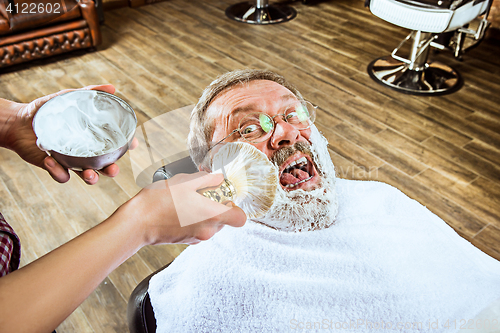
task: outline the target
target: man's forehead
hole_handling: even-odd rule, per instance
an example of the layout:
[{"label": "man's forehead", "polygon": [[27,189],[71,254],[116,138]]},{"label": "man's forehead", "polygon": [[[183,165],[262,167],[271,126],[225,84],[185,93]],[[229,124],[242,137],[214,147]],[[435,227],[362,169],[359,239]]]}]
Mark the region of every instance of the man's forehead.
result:
[{"label": "man's forehead", "polygon": [[234,116],[238,114],[252,111],[261,110],[267,107],[271,107],[277,104],[298,101],[298,97],[287,88],[274,81],[264,80],[255,80],[250,82],[234,86],[223,92],[212,101],[209,109],[217,109],[216,117],[225,117]]}]

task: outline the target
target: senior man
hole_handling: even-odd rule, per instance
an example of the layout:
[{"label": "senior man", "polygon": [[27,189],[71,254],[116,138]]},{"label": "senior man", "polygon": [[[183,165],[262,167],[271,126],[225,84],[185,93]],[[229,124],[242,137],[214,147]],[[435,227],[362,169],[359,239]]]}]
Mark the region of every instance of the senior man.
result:
[{"label": "senior man", "polygon": [[[297,90],[281,76],[270,71],[244,70],[224,74],[207,87],[193,111],[188,142],[193,160],[202,169],[210,171],[209,149],[224,142],[239,141],[247,142],[263,152],[279,169],[280,183],[273,206],[263,218],[248,221],[242,229],[226,228],[210,240],[188,248],[166,269],[151,278],[149,292],[157,321],[157,332],[269,332],[342,330],[360,332],[371,332],[379,329],[412,332],[453,332],[465,327],[486,327],[500,330],[498,314],[483,318],[477,315],[490,313],[500,296],[500,263],[480,251],[455,233],[447,224],[418,203],[391,186],[379,182],[336,179],[334,167],[328,153],[326,140],[313,124],[316,110]],[[306,110],[307,122],[293,122],[294,116],[300,110]]]}]

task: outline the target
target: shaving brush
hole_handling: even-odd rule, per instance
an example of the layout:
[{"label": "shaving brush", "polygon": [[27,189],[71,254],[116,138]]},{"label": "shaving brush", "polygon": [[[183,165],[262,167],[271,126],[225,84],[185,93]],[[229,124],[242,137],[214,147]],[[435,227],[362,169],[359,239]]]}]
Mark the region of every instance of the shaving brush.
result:
[{"label": "shaving brush", "polygon": [[272,205],[276,194],[276,190],[279,183],[278,170],[268,159],[266,155],[248,143],[240,142],[232,142],[224,144],[214,155],[212,161],[212,167],[213,173],[222,173],[224,176],[224,181],[218,188],[206,188],[198,190],[198,192],[214,201],[221,203],[233,202],[245,212],[248,218],[259,218],[265,215]]}]

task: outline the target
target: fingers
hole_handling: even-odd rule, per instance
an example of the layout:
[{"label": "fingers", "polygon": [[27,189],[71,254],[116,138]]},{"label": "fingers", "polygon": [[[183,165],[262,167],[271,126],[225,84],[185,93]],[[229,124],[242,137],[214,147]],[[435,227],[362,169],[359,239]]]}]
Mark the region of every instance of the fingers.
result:
[{"label": "fingers", "polygon": [[55,161],[55,159],[49,156],[48,156],[44,159],[43,164],[44,168],[49,172],[53,179],[60,183],[64,183],[68,181],[70,177],[68,170]]},{"label": "fingers", "polygon": [[[200,227],[195,235],[195,239],[198,241],[204,241],[209,239],[222,229],[226,225],[237,227],[241,227],[245,224],[246,220],[246,216],[242,209],[234,205],[234,207],[224,213],[205,222],[200,224]],[[197,242],[195,243],[189,243],[192,245],[199,243]]]},{"label": "fingers", "polygon": [[211,174],[204,172],[199,172],[192,175],[198,175],[196,176],[200,177],[196,184],[198,185],[197,189],[200,189],[209,187],[213,187],[221,185],[224,180],[224,176],[221,174]]},{"label": "fingers", "polygon": [[[205,217],[204,222],[211,224],[229,225],[235,227],[241,227],[246,223],[247,217],[245,213],[242,209],[231,202],[225,205],[220,204],[211,200],[207,198],[202,197],[199,204],[203,206],[197,208],[193,207],[192,209],[195,210],[199,217]],[[203,205],[201,201],[205,201]],[[203,219],[198,219],[199,221]]]},{"label": "fingers", "polygon": [[220,223],[224,225],[228,225],[234,227],[242,227],[245,223],[247,219],[247,217],[245,213],[242,209],[235,205],[234,206],[234,207],[221,214],[221,215],[217,217]]},{"label": "fingers", "polygon": [[105,84],[107,85],[90,85],[83,88],[83,89],[88,90],[98,90],[106,92],[113,94],[115,93],[115,88],[114,86],[110,84]]},{"label": "fingers", "polygon": [[97,172],[95,170],[89,169],[84,170],[80,172],[78,172],[74,171],[81,177],[83,181],[89,185],[93,185],[97,183],[99,179],[99,173],[109,177],[114,177],[119,173],[119,169],[118,165],[114,164],[112,164],[102,169]]},{"label": "fingers", "polygon": [[183,187],[190,190],[196,190],[205,188],[210,187],[216,187],[223,183],[224,178],[222,174],[210,174],[206,172],[202,171],[191,174],[178,174],[168,180],[170,186],[178,185],[182,184]]},{"label": "fingers", "polygon": [[139,142],[137,138],[135,137],[134,137],[130,145],[129,150],[132,150],[136,148],[139,144]]},{"label": "fingers", "polygon": [[114,163],[110,165],[100,170],[99,169],[99,173],[109,177],[115,177],[117,174],[118,176],[119,170],[120,170],[118,165]]},{"label": "fingers", "polygon": [[[220,204],[202,196],[201,194],[197,193],[196,197],[192,197],[190,201],[192,205],[188,213],[184,213],[182,210],[178,210],[178,214],[181,225],[188,225],[203,221],[210,223],[219,223],[239,227],[244,225],[246,220],[246,216],[242,209],[238,207],[231,202],[225,205]],[[191,190],[199,190],[205,188],[211,188],[219,186],[223,182],[224,178],[222,174],[209,174],[205,172],[199,172],[191,175],[181,175],[177,180],[176,184],[169,184],[173,199],[179,209],[184,203],[180,198],[187,199],[186,194],[181,194],[187,187]]]},{"label": "fingers", "polygon": [[99,177],[98,173],[91,169],[85,169],[87,170],[79,171],[75,171],[75,173],[79,175],[82,180],[87,184],[89,185],[93,185],[97,183],[99,179]]}]

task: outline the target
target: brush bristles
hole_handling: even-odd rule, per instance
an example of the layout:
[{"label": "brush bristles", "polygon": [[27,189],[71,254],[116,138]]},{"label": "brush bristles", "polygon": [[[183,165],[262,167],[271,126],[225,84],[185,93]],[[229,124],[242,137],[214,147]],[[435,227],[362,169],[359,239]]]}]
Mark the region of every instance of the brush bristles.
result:
[{"label": "brush bristles", "polygon": [[213,159],[212,169],[216,173],[223,173],[226,179],[230,181],[236,190],[236,198],[233,200],[235,204],[244,210],[248,218],[258,218],[264,216],[271,207],[273,203],[279,181],[277,168],[269,161],[266,155],[248,143],[238,142],[227,143],[218,150]]}]

